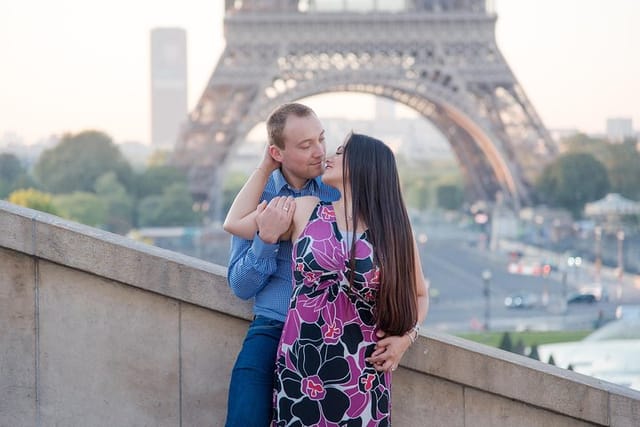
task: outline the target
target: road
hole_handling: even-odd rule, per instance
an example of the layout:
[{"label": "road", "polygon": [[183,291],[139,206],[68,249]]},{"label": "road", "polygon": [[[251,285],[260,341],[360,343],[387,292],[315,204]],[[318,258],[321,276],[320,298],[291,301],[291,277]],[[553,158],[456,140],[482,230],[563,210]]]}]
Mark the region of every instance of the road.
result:
[{"label": "road", "polygon": [[[427,241],[418,245],[425,275],[429,279],[431,287],[438,295],[433,297],[425,327],[451,333],[476,330],[481,330],[488,321],[489,330],[536,330],[591,329],[600,316],[612,318],[616,307],[622,303],[640,303],[640,290],[631,285],[620,296],[590,304],[565,304],[566,296],[577,290],[579,284],[588,279],[589,271],[570,272],[564,286],[561,272],[552,272],[548,278],[507,273],[508,255],[504,253],[484,251],[469,245],[470,236],[449,226],[439,224],[435,227],[416,228],[416,235],[427,234]],[[506,308],[503,301],[509,294],[520,293],[535,293],[538,301],[532,309]],[[485,309],[487,300],[484,294],[485,283],[481,277],[484,270],[491,270],[489,285],[489,310]]]}]

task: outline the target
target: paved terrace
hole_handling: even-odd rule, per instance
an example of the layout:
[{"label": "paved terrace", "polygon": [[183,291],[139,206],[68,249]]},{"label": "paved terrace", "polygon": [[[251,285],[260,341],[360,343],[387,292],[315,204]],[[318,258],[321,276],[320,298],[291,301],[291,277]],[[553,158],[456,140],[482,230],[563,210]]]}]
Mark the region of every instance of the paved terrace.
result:
[{"label": "paved terrace", "polygon": [[[225,268],[0,201],[0,426],[221,426],[224,418],[229,375],[251,315],[249,304],[234,297],[226,285]],[[452,337],[426,331],[405,355],[401,369],[394,373],[393,396],[393,426],[475,427],[528,426],[640,426],[640,392],[635,391],[509,353]]]}]

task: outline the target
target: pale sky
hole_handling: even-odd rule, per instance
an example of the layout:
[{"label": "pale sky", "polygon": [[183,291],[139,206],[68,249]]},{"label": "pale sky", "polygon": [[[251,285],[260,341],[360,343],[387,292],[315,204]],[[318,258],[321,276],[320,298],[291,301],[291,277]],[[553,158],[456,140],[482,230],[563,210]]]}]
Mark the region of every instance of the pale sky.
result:
[{"label": "pale sky", "polygon": [[[222,0],[20,0],[4,1],[0,5],[0,138],[7,132],[17,133],[29,143],[52,134],[80,131],[91,128],[106,131],[118,142],[137,141],[148,143],[150,136],[149,56],[150,30],[156,27],[181,27],[187,30],[190,109],[196,104],[224,46],[222,23],[224,8]],[[606,117],[632,117],[635,129],[640,129],[640,0],[494,0],[498,15],[497,38],[499,47],[546,126],[551,129],[575,128],[588,132],[604,132]],[[339,109],[345,102],[330,102],[332,113],[347,115],[352,108]]]}]

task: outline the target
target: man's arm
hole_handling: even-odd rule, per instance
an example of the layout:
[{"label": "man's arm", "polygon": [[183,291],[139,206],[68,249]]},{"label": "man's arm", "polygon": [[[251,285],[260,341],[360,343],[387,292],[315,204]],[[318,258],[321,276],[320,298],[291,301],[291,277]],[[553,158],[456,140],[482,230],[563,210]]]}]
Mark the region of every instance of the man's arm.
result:
[{"label": "man's arm", "polygon": [[270,277],[277,270],[277,255],[279,248],[279,243],[269,244],[262,241],[257,234],[252,242],[232,235],[231,252],[227,275],[228,282],[231,289],[235,295],[242,299],[249,299],[255,296],[267,283]]}]

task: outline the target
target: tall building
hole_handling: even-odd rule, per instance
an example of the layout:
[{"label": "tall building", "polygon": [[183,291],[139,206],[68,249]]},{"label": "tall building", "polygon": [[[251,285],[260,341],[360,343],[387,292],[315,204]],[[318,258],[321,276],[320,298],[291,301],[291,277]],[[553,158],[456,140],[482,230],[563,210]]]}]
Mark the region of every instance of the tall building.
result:
[{"label": "tall building", "polygon": [[159,28],[151,30],[151,138],[152,146],[160,148],[172,149],[178,137],[182,122],[186,119],[188,111],[187,100],[187,69],[186,46],[186,31],[180,28]]},{"label": "tall building", "polygon": [[628,138],[633,138],[635,135],[633,128],[632,118],[619,118],[608,118],[606,122],[606,131],[607,137],[611,142],[618,143],[623,141]]}]

